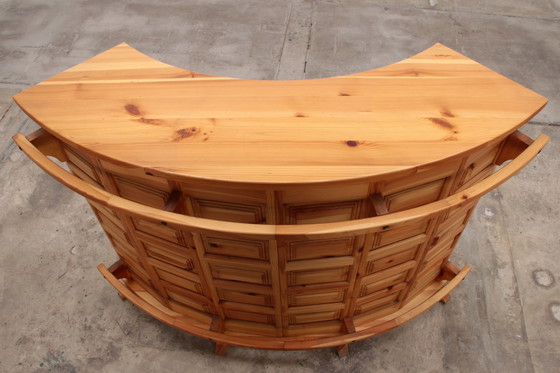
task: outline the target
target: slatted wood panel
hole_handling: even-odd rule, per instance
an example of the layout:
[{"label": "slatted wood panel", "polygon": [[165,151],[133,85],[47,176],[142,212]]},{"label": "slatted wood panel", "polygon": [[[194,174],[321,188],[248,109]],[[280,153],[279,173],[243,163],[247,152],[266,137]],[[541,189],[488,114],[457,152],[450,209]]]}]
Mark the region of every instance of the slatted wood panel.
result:
[{"label": "slatted wood panel", "polygon": [[[75,187],[60,170],[51,171],[47,158],[35,160],[64,183],[86,196],[121,260],[120,277],[130,279],[130,288],[123,292],[147,293],[142,297],[157,306],[183,316],[216,334],[268,338],[337,338],[360,329],[368,330],[387,315],[396,315],[440,282],[437,278],[452,279],[455,274],[447,261],[480,196],[496,182],[459,193],[445,200],[407,212],[352,222],[292,226],[245,224],[195,218],[179,219],[180,215],[133,203],[72,177],[83,184]],[[438,188],[426,188],[439,198],[446,190],[461,187],[461,183],[448,174],[435,171],[413,176],[406,188],[387,189],[390,196],[436,183]],[[114,173],[101,168],[99,160],[87,159],[95,174],[108,190],[118,192],[119,188],[114,182]],[[479,170],[493,167],[495,160],[504,158],[492,153],[461,161],[464,166],[480,162]],[[249,199],[260,201],[282,201],[281,193],[289,188],[276,191],[255,191]],[[169,201],[162,201],[166,209],[183,201],[186,211],[192,208],[192,200],[168,191]],[[388,211],[382,193],[377,192],[368,201],[374,205],[375,214],[384,214]],[[273,219],[281,216],[267,205],[265,213]],[[18,141],[28,153],[38,157],[28,143]],[[499,172],[507,177],[512,162]],[[369,185],[368,194],[381,185]],[[331,195],[318,201],[330,203]],[[74,165],[87,160],[82,156]],[[177,187],[177,183],[169,182],[169,187]],[[539,140],[540,150],[546,140]],[[531,149],[532,157],[539,150]],[[356,198],[351,192],[346,198]],[[223,189],[216,194],[224,196]],[[351,223],[354,229],[345,229]],[[88,166],[81,164],[80,171]],[[158,188],[153,182],[149,187]]]},{"label": "slatted wood panel", "polygon": [[[144,219],[132,218],[139,229],[129,233],[134,235],[149,258],[148,263],[153,266],[165,288],[173,309],[179,312],[194,310],[211,314],[220,312],[226,320],[235,321],[235,331],[252,334],[296,336],[310,329],[323,336],[334,332],[345,315],[351,315],[357,326],[393,312],[403,306],[403,302],[413,297],[439,275],[474,207],[474,202],[407,225],[377,233],[368,240],[363,234],[314,240],[276,241],[261,240],[225,235],[219,233],[201,234]],[[106,219],[107,208],[103,207],[105,213],[100,220],[108,233],[113,237],[115,230],[113,219]],[[120,245],[116,250],[127,262],[132,261],[132,265],[142,268]],[[149,286],[150,280],[145,271],[139,271],[140,280]],[[126,240],[125,232],[119,229],[118,241]],[[273,266],[284,269],[274,274]],[[277,246],[280,254],[270,252]],[[278,256],[276,264],[270,261]]]},{"label": "slatted wood panel", "polygon": [[[473,203],[420,220],[403,227],[390,228],[366,237],[360,234],[310,240],[262,240],[217,232],[201,233],[152,220],[130,216],[137,229],[130,232],[115,229],[114,219],[106,219],[107,208],[101,206],[97,213],[105,212],[100,221],[116,246],[117,253],[130,265],[134,274],[148,287],[155,280],[164,286],[170,307],[179,313],[190,314],[196,312],[220,315],[235,328],[231,331],[268,336],[295,336],[307,333],[312,330],[319,335],[330,335],[340,329],[342,319],[350,315],[357,326],[393,312],[403,306],[406,294],[411,298],[439,275],[474,205]],[[141,249],[157,275],[157,279],[152,279],[132,253]],[[134,248],[129,244],[123,245],[119,242],[127,240],[127,235],[132,235],[140,245]]]},{"label": "slatted wood panel", "polygon": [[[151,280],[138,262],[133,270],[147,287],[155,280],[163,284],[171,308],[182,313],[195,311],[220,314],[227,320],[235,321],[235,331],[265,335],[296,336],[311,328],[324,335],[335,332],[338,324],[346,315],[352,316],[358,325],[392,312],[401,307],[408,293],[411,298],[437,277],[466,221],[466,216],[473,210],[470,205],[443,214],[375,234],[369,241],[363,235],[314,240],[279,241],[271,245],[270,241],[210,234],[199,234],[143,218],[131,217],[135,230],[129,233],[135,236],[158,277]],[[195,187],[186,199],[186,211],[203,217],[242,222],[263,222],[244,218],[237,206],[253,206],[263,217],[271,208],[266,206],[266,192],[255,190],[234,192],[222,188],[215,191]],[[423,196],[422,203],[438,199],[449,191],[453,178],[450,170],[439,170],[398,180],[405,187],[398,187],[396,183],[383,183],[389,192],[385,198],[389,210],[414,207],[414,200],[407,196],[418,192]],[[372,186],[359,186],[346,193],[340,202],[331,202],[337,195],[317,195],[317,215],[321,222],[355,219],[360,214],[332,219],[338,206],[360,204],[362,211],[371,211],[366,198],[356,202],[356,195],[365,196]],[[276,198],[290,222],[309,223],[314,221],[296,220],[299,216],[290,212],[290,207],[298,205],[312,212],[314,204],[301,204],[302,198],[314,198],[311,194],[297,197],[297,189],[291,188],[285,194],[288,198]],[[213,201],[223,209],[212,216],[197,212],[201,201]],[[113,234],[116,215],[106,212],[99,220],[109,234]],[[241,203],[226,203],[227,198],[240,197]],[[118,253],[128,262],[131,257],[117,248]],[[273,267],[283,268],[282,273],[273,273]],[[271,252],[277,246],[281,254]],[[337,206],[329,212],[328,206]],[[295,202],[290,206],[283,201]]]},{"label": "slatted wood panel", "polygon": [[[351,316],[357,326],[399,309],[438,277],[474,207],[475,202],[372,235],[352,235],[322,239],[284,240],[264,240],[217,233],[197,233],[157,221],[135,216],[128,216],[129,225],[122,221],[123,216],[101,205],[91,204],[119,255],[127,264],[134,279],[165,300],[173,311],[198,317],[217,314],[236,332],[269,336],[303,336],[311,330],[322,335],[336,333],[345,317]],[[407,210],[444,198],[453,192],[467,188],[491,173],[504,141],[455,161],[426,167],[423,171],[377,181],[317,186],[315,190],[300,186],[264,186],[202,185],[188,181],[166,180],[130,166],[122,166],[84,154],[68,146],[64,147],[72,171],[85,181],[111,190],[125,198],[158,208],[164,207],[174,189],[182,194],[180,212],[218,221],[264,224],[275,222],[290,224],[310,224],[352,220],[377,215],[370,195],[377,192],[389,213]]]}]

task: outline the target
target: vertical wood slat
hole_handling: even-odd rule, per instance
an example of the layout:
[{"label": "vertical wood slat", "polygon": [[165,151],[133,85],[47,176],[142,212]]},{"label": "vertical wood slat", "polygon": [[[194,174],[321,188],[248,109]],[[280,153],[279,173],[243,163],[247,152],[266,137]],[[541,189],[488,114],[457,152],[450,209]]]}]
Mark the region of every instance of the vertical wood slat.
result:
[{"label": "vertical wood slat", "polygon": [[348,303],[347,312],[345,312],[345,318],[349,316],[354,314],[356,307],[356,303],[360,293],[362,280],[365,275],[367,262],[367,255],[372,248],[375,241],[376,235],[371,233],[365,235],[363,250],[359,255],[358,266],[354,282],[354,287],[349,289],[351,296]]},{"label": "vertical wood slat", "polygon": [[[166,290],[162,285],[158,274],[154,267],[148,263],[148,256],[140,242],[136,238],[133,232],[135,232],[135,227],[131,217],[119,211],[114,211],[129,233],[128,236],[131,241],[132,245],[136,250],[139,260],[149,276],[153,286],[159,293],[157,298],[165,305],[169,307],[169,295]],[[103,169],[100,162],[96,159],[94,165],[104,187],[107,191],[118,195],[119,192],[112,177]]]},{"label": "vertical wood slat", "polygon": [[389,213],[385,202],[382,195],[379,193],[374,193],[369,196],[369,198],[372,204],[375,214],[375,216],[379,216],[386,215]]},{"label": "vertical wood slat", "polygon": [[[433,243],[433,235],[439,225],[444,218],[445,212],[439,214],[431,219],[426,232],[427,239],[425,241],[419,248],[416,255],[415,260],[417,264],[415,270],[410,271],[406,279],[408,285],[401,293],[398,298],[401,302],[401,306],[408,300],[407,298],[421,269],[428,251]],[[442,191],[438,199],[443,198],[448,195],[455,180],[455,176],[446,178]]]},{"label": "vertical wood slat", "polygon": [[[287,327],[284,323],[283,313],[284,311],[283,299],[287,301],[287,292],[286,283],[282,281],[282,272],[281,268],[284,268],[284,274],[285,272],[285,263],[282,263],[283,257],[279,252],[278,241],[276,240],[269,240],[269,258],[271,266],[271,271],[273,294],[274,310],[274,314],[277,336],[283,336]],[[279,212],[278,194],[272,189],[267,189],[266,192],[266,212],[267,222],[270,224],[277,224]],[[287,305],[286,303],[285,308],[287,311]]]},{"label": "vertical wood slat", "polygon": [[200,234],[191,232],[195,246],[198,259],[201,264],[202,277],[208,286],[210,293],[212,301],[219,316],[223,319],[225,319],[225,314],[223,308],[220,303],[220,299],[216,288],[213,283],[213,278],[212,274],[211,269],[208,262],[205,257],[204,243],[203,242]]},{"label": "vertical wood slat", "polygon": [[411,271],[409,273],[406,279],[408,285],[399,296],[399,301],[401,301],[401,305],[409,300],[407,298],[413,285],[415,280],[419,273],[427,253],[432,241],[432,236],[436,229],[441,219],[443,214],[438,214],[437,216],[430,219],[426,233],[427,238],[418,250],[415,259],[416,263],[416,267]]},{"label": "vertical wood slat", "polygon": [[[455,238],[449,249],[449,253],[445,258],[441,267],[442,273],[445,273],[445,267],[448,263],[452,265],[452,263],[448,261],[458,243],[464,229],[464,227]],[[470,218],[474,212],[477,204],[480,199],[478,198],[471,202],[472,204],[473,205],[465,215],[465,217],[463,220],[463,226],[467,226],[466,225],[470,219]],[[452,269],[454,270],[458,269],[456,267]]]},{"label": "vertical wood slat", "polygon": [[282,335],[287,337],[288,333],[289,322],[288,307],[288,286],[287,261],[288,263],[287,252],[288,248],[285,241],[277,241],[278,265],[279,284],[280,290],[280,307]]},{"label": "vertical wood slat", "polygon": [[280,266],[280,260],[278,250],[278,245],[276,240],[269,240],[269,247],[271,271],[273,295],[275,324],[278,336],[282,336],[284,328],[283,324],[282,309],[283,311],[282,299],[287,299],[287,288],[282,286]]},{"label": "vertical wood slat", "polygon": [[172,190],[172,191],[164,206],[164,210],[171,212],[176,212],[176,211],[180,205],[179,202],[182,197],[182,192],[178,190]]},{"label": "vertical wood slat", "polygon": [[358,281],[358,275],[360,267],[361,262],[363,257],[367,257],[367,253],[369,252],[369,248],[366,248],[366,241],[367,243],[366,235],[361,235],[355,239],[359,242],[354,242],[354,249],[352,254],[354,258],[354,261],[351,267],[351,271],[349,275],[349,279],[348,288],[344,300],[345,307],[341,313],[341,319],[346,320],[353,312],[352,307],[353,293],[350,289],[355,289]]}]

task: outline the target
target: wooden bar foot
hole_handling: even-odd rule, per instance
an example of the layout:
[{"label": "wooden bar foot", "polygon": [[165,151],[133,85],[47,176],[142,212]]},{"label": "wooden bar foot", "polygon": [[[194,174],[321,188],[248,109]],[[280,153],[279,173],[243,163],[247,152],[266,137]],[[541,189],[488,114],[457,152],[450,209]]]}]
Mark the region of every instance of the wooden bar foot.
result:
[{"label": "wooden bar foot", "polygon": [[120,299],[124,301],[125,299],[126,301],[126,297],[120,292],[118,292],[118,295]]},{"label": "wooden bar foot", "polygon": [[445,295],[440,301],[440,303],[445,304],[451,299],[451,295],[449,294]]},{"label": "wooden bar foot", "polygon": [[[221,333],[223,332],[224,324],[223,325],[224,320],[219,317],[220,316],[214,315],[212,319],[212,322],[209,329],[211,331]],[[226,343],[222,342],[216,342],[215,340],[215,354],[218,355],[222,356],[226,354],[228,345]]]},{"label": "wooden bar foot", "polygon": [[452,263],[448,261],[442,268],[440,273],[437,279],[439,281],[445,280],[449,281],[455,277],[460,271],[460,270],[457,266]]},{"label": "wooden bar foot", "polygon": [[348,355],[349,351],[348,343],[343,345],[337,346],[337,353],[339,357],[344,357]]},{"label": "wooden bar foot", "polygon": [[112,264],[108,269],[117,279],[127,278],[131,277],[124,262],[121,258],[119,260]]},{"label": "wooden bar foot", "polygon": [[221,356],[225,355],[227,353],[227,349],[228,345],[225,343],[219,342],[215,342],[215,354]]}]

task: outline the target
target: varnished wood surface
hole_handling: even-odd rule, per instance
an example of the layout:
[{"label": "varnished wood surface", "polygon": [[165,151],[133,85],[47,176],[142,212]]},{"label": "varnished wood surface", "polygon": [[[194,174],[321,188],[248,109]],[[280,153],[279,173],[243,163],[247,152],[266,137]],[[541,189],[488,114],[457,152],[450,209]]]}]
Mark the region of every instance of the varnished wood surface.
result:
[{"label": "varnished wood surface", "polygon": [[66,157],[69,153],[59,152],[63,145],[42,129],[27,137],[18,134],[13,139],[28,156],[55,179],[87,198],[121,261],[111,268],[114,275],[126,279],[124,286],[101,265],[100,270],[121,294],[155,317],[175,327],[218,341],[216,352],[224,353],[228,343],[261,348],[295,349],[339,346],[342,354],[346,353],[345,344],[384,332],[400,325],[426,310],[439,300],[447,300],[449,292],[466,274],[468,268],[460,272],[447,261],[479,198],[518,172],[544,147],[548,138],[542,134],[535,141],[516,134],[501,151],[505,158],[516,157],[495,173],[447,198],[404,211],[385,214],[383,200],[377,196],[378,216],[357,220],[301,225],[246,224],[206,219],[172,212],[181,198],[178,193],[170,193],[163,209],[147,206],[115,195],[65,170],[49,159],[47,155]]},{"label": "varnished wood surface", "polygon": [[406,60],[376,70],[340,77],[299,81],[265,81],[233,79],[203,75],[168,65],[146,56],[125,44],[121,44],[15,96],[17,104],[43,127],[66,143],[102,159],[133,165],[147,171],[204,179],[252,183],[308,183],[381,176],[472,152],[491,143],[495,143],[522,125],[545,105],[546,99],[460,54],[440,44]]}]

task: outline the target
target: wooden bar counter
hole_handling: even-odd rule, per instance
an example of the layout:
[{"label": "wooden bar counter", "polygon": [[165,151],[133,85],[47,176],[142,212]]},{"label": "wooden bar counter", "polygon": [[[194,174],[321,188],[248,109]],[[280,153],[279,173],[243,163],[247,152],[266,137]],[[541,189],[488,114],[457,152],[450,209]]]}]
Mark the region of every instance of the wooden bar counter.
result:
[{"label": "wooden bar counter", "polygon": [[[441,301],[449,301],[449,294],[468,273],[470,266],[459,269],[448,260],[479,198],[519,171],[545,146],[548,138],[542,134],[534,141],[517,130],[546,104],[546,99],[439,43],[414,57],[382,68],[346,76],[300,81],[265,81],[225,78],[195,73],[154,60],[123,43],[13,97],[19,106],[43,128],[30,135],[13,137],[22,150],[46,172],[87,199],[120,259],[108,268],[100,264],[100,271],[122,296],[156,318],[186,332],[214,340],[219,355],[230,345],[272,349],[302,349],[337,347],[341,355],[348,352],[348,344],[397,327]],[[49,159],[48,155],[68,164],[71,174]],[[508,163],[494,173],[497,165]]]}]

